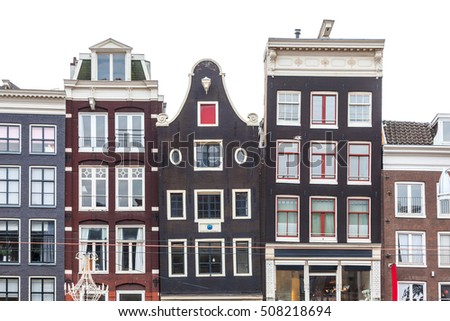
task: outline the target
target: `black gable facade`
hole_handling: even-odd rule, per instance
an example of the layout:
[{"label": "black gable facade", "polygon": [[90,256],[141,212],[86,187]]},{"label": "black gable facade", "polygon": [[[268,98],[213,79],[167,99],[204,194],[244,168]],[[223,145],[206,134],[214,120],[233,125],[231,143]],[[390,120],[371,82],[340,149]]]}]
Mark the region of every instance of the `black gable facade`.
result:
[{"label": "black gable facade", "polygon": [[159,169],[160,181],[160,202],[159,206],[160,234],[160,280],[162,300],[199,300],[203,299],[250,300],[262,299],[262,265],[260,261],[264,254],[260,244],[259,181],[258,123],[256,114],[250,114],[246,120],[241,117],[230,101],[224,83],[224,76],[218,64],[211,60],[201,60],[194,67],[190,76],[189,89],[182,107],[172,119],[160,113],[157,124],[160,139],[159,152],[161,164]]}]

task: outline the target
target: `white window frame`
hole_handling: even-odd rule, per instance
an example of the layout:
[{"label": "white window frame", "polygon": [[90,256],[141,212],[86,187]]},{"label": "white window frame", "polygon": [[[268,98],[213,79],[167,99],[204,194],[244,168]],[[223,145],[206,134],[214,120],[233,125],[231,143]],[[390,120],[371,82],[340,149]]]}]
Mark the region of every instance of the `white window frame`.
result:
[{"label": "white window frame", "polygon": [[[186,190],[167,190],[166,194],[167,196],[167,220],[186,220]],[[182,217],[172,217],[171,214],[171,194],[173,194],[174,193],[180,193],[182,194],[183,208],[183,213]]]},{"label": "white window frame", "polygon": [[[443,264],[441,261],[441,251],[443,250],[441,247],[441,236],[448,236],[450,239],[450,231],[446,232],[442,231],[437,233],[438,254],[438,267],[441,268],[450,268],[450,263],[446,264]],[[450,256],[450,246],[448,249],[449,253],[449,258]]]},{"label": "white window frame", "polygon": [[[300,126],[301,124],[301,91],[277,91],[277,99],[276,124],[279,126]],[[298,103],[297,116],[298,120],[297,121],[287,120],[281,120],[280,117],[280,94],[298,94]]]},{"label": "white window frame", "polygon": [[[171,150],[169,154],[169,159],[172,164],[176,166],[180,164],[182,161],[183,160],[181,151],[178,149],[175,148]],[[177,162],[173,161],[173,155],[176,153],[180,154],[179,155],[179,161]]]},{"label": "white window frame", "polygon": [[[109,203],[109,168],[106,166],[97,166],[93,165],[91,166],[79,166],[79,210],[82,211],[107,211]],[[105,180],[106,180],[106,207],[97,207],[95,204],[95,197],[97,196],[96,187],[97,178],[96,175],[96,169],[100,169],[100,168],[105,170],[106,176]],[[82,173],[82,169],[89,169],[93,170],[91,179],[92,185],[92,194],[93,206],[88,207],[84,207],[82,201],[83,197],[82,190],[82,179],[83,181]]]},{"label": "white window frame", "polygon": [[[301,154],[301,144],[299,140],[277,140],[276,143],[276,182],[279,183],[289,183],[296,184],[300,183],[300,176]],[[280,178],[278,174],[280,165],[279,159],[280,151],[280,145],[284,143],[293,144],[297,144],[298,148],[297,151],[298,158],[298,162],[296,166],[296,178]],[[292,169],[294,170],[295,168],[286,166],[286,168]],[[286,155],[286,152],[282,154]],[[291,155],[295,153],[289,153]]]},{"label": "white window frame", "polygon": [[[239,220],[244,219],[251,219],[252,215],[251,207],[252,203],[251,198],[251,189],[232,189],[232,218],[235,219]],[[247,216],[241,217],[243,216],[237,216],[236,209],[236,193],[241,193],[246,191],[247,195]]]},{"label": "white window frame", "polygon": [[[54,300],[52,301],[57,301],[57,292],[58,292],[57,288],[56,277],[50,276],[30,276],[29,279],[29,301],[33,301],[32,298],[32,280],[35,279],[41,280],[44,279],[51,279],[53,280],[54,290],[53,294],[54,296]],[[34,301],[37,302],[53,302],[51,301]]]},{"label": "white window frame", "polygon": [[[30,154],[39,155],[56,155],[57,153],[57,127],[56,125],[48,124],[30,124],[29,129],[29,150]],[[45,152],[45,147],[43,152],[33,152],[32,150],[32,146],[33,136],[32,138],[33,132],[33,127],[44,128],[44,127],[53,128],[54,130],[54,151],[52,152]],[[44,140],[46,139],[42,138],[42,142],[46,141]]]},{"label": "white window frame", "polygon": [[116,293],[117,297],[117,301],[121,301],[120,299],[120,295],[123,294],[140,294],[142,300],[140,301],[135,301],[138,302],[145,301],[145,291],[143,290],[117,290]]},{"label": "white window frame", "polygon": [[[115,152],[121,152],[125,151],[130,152],[145,152],[145,117],[144,113],[136,112],[116,112],[115,115]],[[119,147],[119,137],[118,133],[119,117],[123,117],[126,116],[127,120],[127,128],[126,133],[133,139],[130,141],[134,141],[134,136],[137,136],[132,134],[133,129],[132,122],[132,116],[141,116],[141,124],[142,136],[138,135],[137,137],[142,145],[142,147],[137,147],[133,146],[129,147]],[[127,143],[130,144],[129,140]]]},{"label": "white window frame", "polygon": [[[252,239],[250,238],[233,238],[233,275],[236,276],[252,276]],[[238,269],[237,267],[238,263],[237,258],[237,250],[238,250],[237,246],[237,242],[248,242],[248,260],[249,272],[247,273],[238,273]]]},{"label": "white window frame", "polygon": [[[146,200],[145,189],[145,177],[146,173],[145,171],[145,167],[141,166],[116,166],[115,169],[115,211],[145,211],[145,204]],[[132,170],[138,168],[142,169],[142,206],[136,207],[131,206],[132,198],[131,191],[132,193],[132,183],[133,179],[132,174]],[[128,189],[129,207],[123,207],[119,206],[119,171],[127,168],[128,174]],[[120,180],[126,180],[121,178],[120,178]]]},{"label": "white window frame", "polygon": [[[116,251],[115,258],[116,262],[115,267],[116,265],[115,272],[117,274],[145,274],[146,270],[146,232],[145,225],[116,225],[116,237],[115,241],[116,247]],[[143,267],[142,271],[138,270],[119,270],[120,264],[119,256],[120,250],[123,245],[121,244],[128,244],[131,243],[141,243],[143,247],[144,251],[143,256]],[[119,230],[124,228],[138,228],[142,229],[143,236],[143,240],[119,240],[118,238],[119,234]],[[129,259],[131,261],[131,255]]]},{"label": "white window frame", "polygon": [[[372,173],[372,143],[370,142],[356,141],[349,141],[347,145],[347,184],[350,185],[371,185]],[[351,154],[350,153],[350,146],[353,145],[368,145],[369,152],[368,155],[368,180],[354,180],[350,179],[350,170],[351,166],[350,159]]]},{"label": "white window frame", "polygon": [[[21,166],[11,165],[0,165],[0,168],[17,168],[18,170],[18,204],[0,204],[0,208],[5,207],[21,207],[21,181],[22,175],[21,170]],[[9,182],[9,180],[4,180],[7,182]]]},{"label": "white window frame", "polygon": [[[441,205],[441,200],[439,196],[439,183],[440,182],[436,183],[436,198],[437,218],[442,219],[450,219],[450,214],[442,214]],[[446,198],[442,200],[448,200],[450,203],[450,199]]]},{"label": "white window frame", "polygon": [[[339,99],[338,92],[332,91],[313,91],[310,95],[310,128],[319,129],[338,129],[339,119],[338,117],[339,113]],[[313,110],[313,97],[315,96],[334,96],[335,98],[335,124],[320,124],[314,123],[313,118],[314,113]]]},{"label": "white window frame", "polygon": [[[188,273],[187,258],[187,239],[169,239],[168,242],[168,273],[169,277],[174,277],[172,278],[181,277],[187,277]],[[184,262],[184,273],[180,274],[173,274],[172,267],[172,244],[175,243],[183,243],[184,249],[183,247],[183,252],[184,258],[183,256]]]},{"label": "white window frame", "polygon": [[[310,184],[318,184],[337,185],[338,183],[338,143],[335,141],[310,141],[309,152],[309,156],[310,166],[309,170],[310,180]],[[334,176],[336,176],[332,179],[328,178],[313,178],[313,159],[312,161],[313,153],[313,146],[314,144],[329,145],[333,144],[334,146]],[[327,150],[325,154],[326,155],[330,155],[332,154],[327,154]]]},{"label": "white window frame", "polygon": [[[426,242],[426,232],[420,231],[396,231],[395,234],[395,241],[396,265],[399,267],[415,267],[426,268],[427,266],[426,249],[427,251]],[[421,252],[422,250],[423,263],[421,264],[408,263],[400,262],[399,259],[399,255],[398,253],[400,249],[399,246],[398,238],[399,234],[404,234],[408,235],[408,256],[411,256],[412,249],[412,245],[410,241],[410,239],[413,234],[417,235],[421,235],[422,239],[422,246]]]},{"label": "white window frame", "polygon": [[[21,301],[21,277],[17,275],[0,275],[0,279],[12,279],[17,280],[18,284],[18,300],[16,301]],[[15,300],[13,301],[7,301],[10,302],[15,302]]]},{"label": "white window frame", "polygon": [[[427,283],[423,281],[398,281],[397,283],[398,297],[398,301],[404,301],[399,299],[401,294],[400,291],[400,284],[402,284],[409,285],[410,287],[414,284],[418,284],[423,285],[424,294],[424,298],[423,301],[426,301],[427,299]],[[412,302],[416,302],[418,301],[410,300]],[[410,293],[412,292],[411,290]]]},{"label": "white window frame", "polygon": [[[95,53],[95,68],[92,68],[92,72],[96,71],[95,72],[95,77],[92,77],[92,80],[105,81],[122,81],[129,80],[128,77],[128,69],[131,69],[126,65],[130,64],[127,51],[122,51],[108,52],[98,51],[96,52]],[[98,79],[98,73],[100,69],[98,66],[98,55],[108,55],[109,57],[109,78],[107,79]],[[124,55],[124,79],[114,79],[114,60],[113,56],[117,54]]]},{"label": "white window frame", "polygon": [[[198,101],[197,104],[197,126],[200,127],[215,127],[219,126],[219,117],[218,113],[219,111],[218,102],[216,101]],[[204,105],[215,105],[215,123],[213,124],[202,124],[201,121],[201,106]]]},{"label": "white window frame", "polygon": [[[78,118],[78,142],[79,152],[101,152],[107,150],[108,138],[108,113],[104,112],[80,112]],[[104,118],[105,128],[104,134],[105,146],[99,147],[92,147],[92,142],[97,139],[96,121],[94,121],[95,117],[92,116],[101,116]],[[91,131],[91,135],[95,135],[90,137],[91,141],[91,146],[87,147],[81,146],[81,140],[86,136],[81,136],[81,131],[83,130],[82,121],[82,116],[89,116],[90,120]]]},{"label": "white window frame", "polygon": [[[223,149],[223,140],[217,140],[211,139],[213,140],[194,140],[193,146],[194,154],[194,171],[222,171],[223,169],[224,152]],[[198,167],[197,164],[197,146],[201,146],[209,144],[218,144],[219,146],[220,156],[219,154],[220,165],[216,167]]]},{"label": "white window frame", "polygon": [[[409,181],[397,181],[399,182],[395,182],[395,217],[404,218],[426,218],[426,202],[425,197],[426,199],[425,188],[425,183],[421,182]],[[410,187],[407,188],[408,200],[407,206],[408,208],[408,213],[399,213],[398,210],[398,186],[400,186],[401,185],[405,185],[409,186],[414,185],[419,185],[421,186],[421,190],[422,198],[421,203],[422,213],[416,214],[409,213],[412,206],[412,204],[410,204],[411,192]]]},{"label": "white window frame", "polygon": [[[81,249],[82,243],[91,244],[99,240],[90,241],[82,240],[81,231],[82,229],[101,228],[106,229],[106,234],[107,238],[106,241],[103,241],[95,244],[101,244],[106,243],[106,254],[105,252],[106,259],[105,270],[97,270],[94,268],[91,269],[91,273],[96,274],[108,274],[109,272],[109,226],[107,225],[79,225],[79,252],[82,253]],[[80,259],[79,266],[79,272],[81,275],[82,271],[82,262]]]},{"label": "white window frame", "polygon": [[37,218],[30,218],[28,224],[28,232],[29,244],[33,244],[32,243],[32,222],[35,221],[44,221],[53,222],[54,224],[54,238],[53,242],[54,250],[53,249],[54,262],[32,262],[31,259],[31,245],[28,248],[28,261],[29,265],[52,265],[52,266],[57,264],[57,226],[56,221],[55,219]]},{"label": "white window frame", "polygon": [[[223,189],[195,189],[194,192],[194,222],[199,223],[213,223],[224,222],[224,193]],[[220,195],[220,203],[221,201],[220,207],[221,213],[220,218],[213,218],[209,219],[199,218],[198,215],[198,195],[208,195],[206,194],[213,195]]]},{"label": "white window frame", "polygon": [[[195,257],[196,273],[196,277],[224,277],[226,274],[225,248],[225,240],[223,239],[218,238],[216,239],[196,239],[195,242]],[[203,243],[204,242],[220,242],[221,244],[221,257],[222,261],[221,266],[222,273],[208,274],[200,274],[200,268],[199,263],[200,265],[199,256],[199,243]]]},{"label": "white window frame", "polygon": [[[346,201],[347,217],[347,242],[350,243],[370,243],[371,241],[371,210],[371,199],[372,198],[368,197],[349,196]],[[367,200],[368,202],[368,237],[366,238],[354,237],[350,237],[349,234],[349,222],[350,222],[349,218],[350,200]]]},{"label": "white window frame", "polygon": [[[372,108],[373,104],[372,97],[372,92],[349,92],[348,95],[348,107],[347,111],[348,117],[348,127],[372,127]],[[369,120],[364,122],[356,122],[351,120],[350,117],[350,111],[351,107],[358,107],[363,105],[369,107]],[[350,97],[356,95],[365,96],[365,95],[369,96],[369,101],[370,101],[369,105],[365,104],[351,104],[350,101]]]},{"label": "white window frame", "polygon": [[[337,227],[338,219],[337,221],[338,212],[338,208],[337,197],[333,196],[310,196],[309,199],[309,218],[310,222],[309,227],[309,238],[310,242],[316,242],[314,243],[324,242],[337,243],[338,225]],[[312,213],[313,215],[312,206],[312,201],[318,199],[333,200],[334,202],[334,236],[330,237],[331,236],[312,236],[313,232],[312,231]]]},{"label": "white window frame", "polygon": [[[276,195],[275,198],[275,241],[290,242],[299,242],[300,238],[300,197],[297,195]],[[297,236],[279,236],[278,233],[278,200],[279,198],[283,198],[296,199],[297,201]]]},{"label": "white window frame", "polygon": [[[30,166],[29,169],[29,207],[36,208],[56,208],[57,206],[57,193],[58,189],[57,182],[57,170],[55,166]],[[32,185],[32,173],[33,169],[53,169],[54,173],[54,187],[53,194],[54,204],[50,205],[43,205],[45,204],[36,205],[32,204],[32,196],[33,192]],[[43,181],[40,182],[44,182],[44,179]]]},{"label": "white window frame", "polygon": [[[237,164],[241,165],[245,163],[247,161],[248,157],[247,151],[244,148],[240,147],[234,151],[234,160],[235,160]],[[238,155],[241,151],[242,152],[244,157],[243,161],[240,161],[238,157]]]},{"label": "white window frame", "polygon": [[[443,301],[441,295],[442,290],[441,289],[442,286],[449,286],[450,288],[450,282],[438,282],[438,294],[437,296],[439,301]],[[449,300],[444,300],[447,301]]]},{"label": "white window frame", "polygon": [[12,263],[0,261],[0,265],[20,265],[21,261],[21,247],[22,243],[20,241],[22,236],[21,229],[21,220],[22,219],[18,218],[0,217],[0,221],[18,221],[18,242],[19,240],[18,249],[18,261],[16,262],[12,262]]},{"label": "white window frame", "polygon": [[21,124],[13,123],[0,123],[0,126],[5,126],[18,127],[19,129],[19,151],[15,152],[11,151],[0,151],[0,154],[21,154],[22,150],[22,126]]}]

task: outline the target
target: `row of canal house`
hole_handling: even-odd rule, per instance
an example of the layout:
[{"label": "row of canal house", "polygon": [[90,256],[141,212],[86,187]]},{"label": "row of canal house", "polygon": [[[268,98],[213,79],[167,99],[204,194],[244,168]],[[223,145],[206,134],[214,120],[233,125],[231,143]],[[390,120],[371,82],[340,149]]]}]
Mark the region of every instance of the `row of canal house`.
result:
[{"label": "row of canal house", "polygon": [[64,285],[77,282],[83,267],[76,253],[95,253],[97,258],[92,267],[95,283],[108,285],[100,300],[308,300],[444,300],[449,297],[450,277],[449,177],[444,170],[450,167],[450,115],[440,113],[431,123],[381,122],[382,68],[384,40],[329,38],[334,21],[324,20],[317,39],[285,38],[269,38],[265,51],[264,120],[253,114],[243,117],[227,93],[224,74],[217,62],[203,58],[192,67],[184,101],[175,115],[167,115],[157,81],[151,79],[150,64],[143,55],[132,53],[132,48],[111,38],[91,47],[71,63],[70,79],[64,81],[65,91],[23,90],[6,80],[0,90],[0,300],[65,300]]}]

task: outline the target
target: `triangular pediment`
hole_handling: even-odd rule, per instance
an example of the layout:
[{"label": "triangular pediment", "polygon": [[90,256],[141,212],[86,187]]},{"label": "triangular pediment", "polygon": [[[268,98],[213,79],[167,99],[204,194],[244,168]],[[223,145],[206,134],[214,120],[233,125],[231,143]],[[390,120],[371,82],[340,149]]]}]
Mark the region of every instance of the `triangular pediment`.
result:
[{"label": "triangular pediment", "polygon": [[110,38],[88,48],[92,51],[114,51],[118,50],[125,51],[131,51],[132,47],[126,45],[114,39]]}]

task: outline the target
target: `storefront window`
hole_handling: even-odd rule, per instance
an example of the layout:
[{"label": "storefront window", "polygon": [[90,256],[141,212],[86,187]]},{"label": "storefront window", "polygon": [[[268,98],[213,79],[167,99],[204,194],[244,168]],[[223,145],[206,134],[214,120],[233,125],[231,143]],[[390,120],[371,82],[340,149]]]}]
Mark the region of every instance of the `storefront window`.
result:
[{"label": "storefront window", "polygon": [[[318,273],[310,273],[310,301],[336,301],[336,271],[330,271],[325,271]],[[309,272],[316,267],[310,267],[312,268]]]},{"label": "storefront window", "polygon": [[276,300],[283,301],[305,301],[304,274],[303,270],[289,270],[282,267],[278,267],[276,273]]},{"label": "storefront window", "polygon": [[344,266],[342,272],[342,280],[341,301],[358,301],[371,300],[370,289],[370,267]]}]

